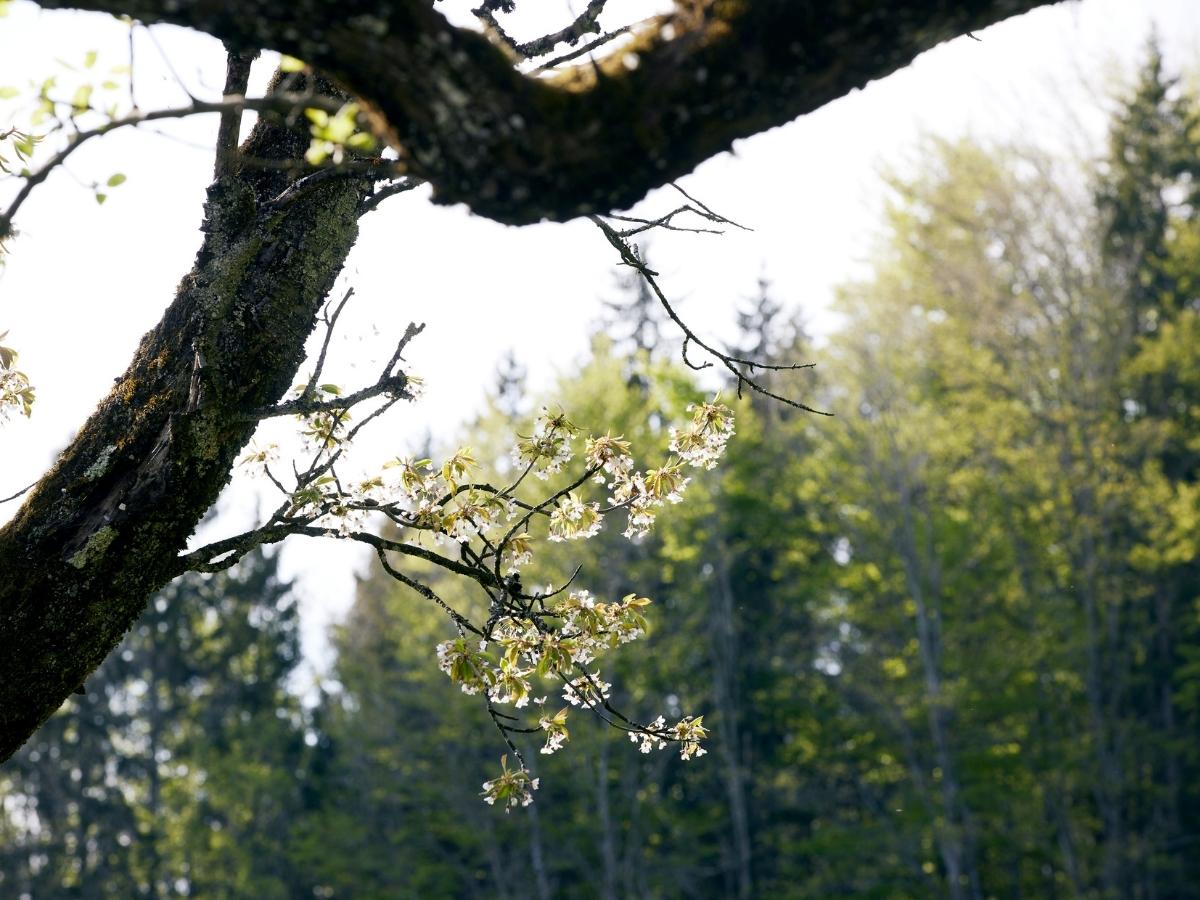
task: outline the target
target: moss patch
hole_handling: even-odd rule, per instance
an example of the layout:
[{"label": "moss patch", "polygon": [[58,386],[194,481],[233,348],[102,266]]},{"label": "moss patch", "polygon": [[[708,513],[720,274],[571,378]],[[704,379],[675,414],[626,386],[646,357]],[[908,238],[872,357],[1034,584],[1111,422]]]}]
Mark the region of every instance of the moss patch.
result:
[{"label": "moss patch", "polygon": [[104,526],[90,536],[85,546],[70,557],[67,563],[80,570],[104,553],[117,535],[117,530],[110,526]]}]

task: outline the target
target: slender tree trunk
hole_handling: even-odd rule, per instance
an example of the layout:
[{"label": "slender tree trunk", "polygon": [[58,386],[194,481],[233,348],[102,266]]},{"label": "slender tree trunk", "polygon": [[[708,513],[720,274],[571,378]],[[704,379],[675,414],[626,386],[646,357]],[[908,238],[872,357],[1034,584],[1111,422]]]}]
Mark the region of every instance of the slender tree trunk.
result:
[{"label": "slender tree trunk", "polygon": [[[918,547],[910,493],[906,484],[900,484],[898,493],[901,505],[899,547],[906,585],[915,610],[915,622],[926,698],[929,733],[936,763],[941,773],[939,785],[946,825],[939,830],[939,842],[952,900],[982,900],[982,890],[973,851],[972,825],[970,811],[962,799],[955,758],[950,746],[948,716],[942,683],[940,633],[937,610],[930,607],[930,599],[938,597],[936,562],[931,556],[924,561]],[[932,582],[927,596],[926,581]]]},{"label": "slender tree trunk", "polygon": [[719,540],[715,551],[715,575],[710,612],[710,656],[713,668],[713,689],[715,706],[720,715],[719,737],[723,766],[723,776],[728,801],[737,897],[741,900],[753,896],[752,848],[745,780],[740,762],[739,711],[737,701],[737,636],[734,608],[735,602],[725,549]]},{"label": "slender tree trunk", "polygon": [[[1031,739],[1036,758],[1048,760],[1048,764],[1038,767],[1045,783],[1043,804],[1047,825],[1054,831],[1063,869],[1067,875],[1072,898],[1084,897],[1084,882],[1076,849],[1068,796],[1058,770],[1067,763],[1062,754],[1071,741],[1062,732],[1061,710],[1059,724],[1055,728],[1048,720],[1052,702],[1046,697],[1044,687],[1047,677],[1044,660],[1038,660],[1035,665],[1038,702]],[[1030,548],[1013,517],[1007,517],[1007,529],[1014,537],[1014,559],[1022,592],[1027,603],[1034,609],[1051,600],[1047,591],[1038,590]],[[1035,621],[1023,622],[1024,630],[1031,633],[1038,627]],[[1017,500],[1010,498],[1004,505],[1009,509]],[[1052,876],[1049,884],[1055,884]]]},{"label": "slender tree trunk", "polygon": [[[1158,705],[1159,726],[1162,737],[1155,743],[1161,758],[1162,782],[1161,794],[1156,794],[1156,801],[1163,823],[1158,843],[1164,847],[1173,846],[1182,837],[1181,802],[1183,783],[1180,744],[1176,719],[1173,678],[1175,672],[1173,635],[1174,631],[1173,613],[1174,599],[1179,592],[1177,579],[1171,578],[1167,586],[1160,586],[1154,597],[1156,660],[1154,668]],[[1182,884],[1179,863],[1174,862],[1169,877],[1171,884]]]},{"label": "slender tree trunk", "polygon": [[1080,555],[1075,561],[1080,602],[1083,608],[1085,625],[1086,683],[1090,723],[1098,772],[1094,787],[1094,795],[1103,826],[1101,880],[1105,897],[1122,897],[1126,876],[1124,859],[1127,852],[1122,802],[1125,784],[1115,744],[1117,739],[1110,715],[1111,699],[1105,683],[1114,677],[1108,666],[1116,663],[1113,659],[1106,666],[1101,618],[1097,596],[1098,588],[1095,576],[1095,555],[1097,551],[1087,523],[1080,523],[1084,531]]},{"label": "slender tree trunk", "polygon": [[485,826],[485,851],[495,891],[495,896],[503,900],[509,900],[511,894],[509,884],[509,879],[504,866],[500,846],[492,820],[485,816],[483,821]]},{"label": "slender tree trunk", "polygon": [[639,788],[642,782],[642,774],[643,766],[637,760],[623,767],[622,794],[628,811],[627,816],[628,826],[623,844],[621,860],[622,886],[626,900],[642,895],[638,885],[638,876],[642,863],[641,804],[639,800]]},{"label": "slender tree trunk", "polygon": [[531,866],[534,872],[536,889],[539,900],[551,900],[551,893],[545,865],[540,817],[538,805],[535,801],[528,808],[530,831],[530,846]]},{"label": "slender tree trunk", "polygon": [[161,783],[158,758],[158,752],[161,746],[163,721],[159,693],[159,675],[157,667],[157,655],[152,644],[146,649],[150,656],[148,669],[151,674],[147,688],[148,710],[148,807],[150,818],[149,832],[146,837],[148,845],[148,871],[147,875],[152,897],[156,900],[162,896],[162,834]]},{"label": "slender tree trunk", "polygon": [[596,766],[596,789],[597,819],[600,832],[600,843],[602,867],[601,895],[604,900],[616,900],[616,872],[617,866],[616,851],[610,811],[608,779],[609,773],[609,735],[602,729]]}]

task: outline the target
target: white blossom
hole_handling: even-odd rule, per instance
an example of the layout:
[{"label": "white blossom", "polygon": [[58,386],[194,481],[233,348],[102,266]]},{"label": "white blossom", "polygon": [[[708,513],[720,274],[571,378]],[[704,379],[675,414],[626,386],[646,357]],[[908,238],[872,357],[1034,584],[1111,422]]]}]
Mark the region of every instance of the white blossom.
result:
[{"label": "white blossom", "polygon": [[566,724],[568,710],[564,708],[552,716],[541,715],[538,722],[539,727],[547,733],[545,745],[539,750],[541,754],[550,755],[562,748],[569,738],[569,733]]},{"label": "white blossom", "polygon": [[680,742],[680,758],[686,760],[705,755],[707,751],[700,745],[700,741],[707,737],[707,730],[702,726],[703,716],[695,717],[687,716],[676,724],[671,730],[676,741]]},{"label": "white blossom", "polygon": [[523,767],[510,770],[507,763],[507,755],[501,757],[502,774],[498,777],[482,784],[482,795],[486,804],[495,805],[498,801],[506,813],[519,806],[529,806],[533,799],[532,792],[538,789],[540,778],[530,778],[528,770]]},{"label": "white blossom", "polygon": [[664,749],[667,745],[667,740],[662,737],[661,733],[665,728],[665,719],[660,715],[643,731],[630,731],[629,736],[631,742],[638,745],[641,753],[648,754],[653,749]]},{"label": "white blossom", "polygon": [[732,413],[724,404],[714,403],[690,404],[687,410],[693,414],[692,422],[683,429],[671,428],[669,449],[689,465],[706,469],[713,469],[724,451],[727,441],[735,433]]},{"label": "white blossom", "polygon": [[558,541],[589,538],[597,533],[602,526],[603,520],[598,503],[585,503],[573,493],[568,493],[565,497],[560,498],[550,516],[549,529],[549,537],[551,541]]},{"label": "white blossom", "polygon": [[600,679],[598,671],[590,676],[584,675],[571,680],[564,686],[563,697],[573,706],[593,707],[599,705],[610,697],[611,685]]}]

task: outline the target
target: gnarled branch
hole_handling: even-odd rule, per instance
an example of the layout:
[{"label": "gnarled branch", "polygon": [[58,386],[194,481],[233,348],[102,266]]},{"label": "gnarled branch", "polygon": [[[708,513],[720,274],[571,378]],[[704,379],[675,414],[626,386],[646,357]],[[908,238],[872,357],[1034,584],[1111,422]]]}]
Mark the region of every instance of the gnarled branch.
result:
[{"label": "gnarled branch", "polygon": [[938,43],[1050,2],[1046,0],[967,0],[933,4],[919,0],[693,0],[656,19],[598,63],[565,70],[550,78],[523,75],[514,69],[508,52],[477,33],[452,26],[428,0],[348,0],[337,5],[286,0],[250,0],[237,4],[169,0],[41,0],[45,7],[72,7],[127,14],[148,23],[168,22],[205,31],[234,46],[275,48],[303,59],[372,106],[379,132],[405,156],[410,173],[431,181],[438,202],[466,204],[476,213],[511,224],[567,219],[629,207],[653,188],[685,175],[703,160],[728,149],[734,141],[787,122],[895,70]]}]

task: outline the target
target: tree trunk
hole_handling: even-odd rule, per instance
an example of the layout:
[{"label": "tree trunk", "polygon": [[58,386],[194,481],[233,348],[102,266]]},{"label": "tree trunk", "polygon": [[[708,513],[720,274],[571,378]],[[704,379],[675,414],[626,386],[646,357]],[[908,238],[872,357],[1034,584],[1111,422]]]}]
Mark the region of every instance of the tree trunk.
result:
[{"label": "tree trunk", "polygon": [[897,473],[899,483],[894,486],[900,507],[898,552],[900,556],[909,595],[914,604],[917,639],[926,695],[929,733],[936,763],[941,772],[940,785],[945,826],[939,829],[939,840],[952,900],[980,900],[983,896],[973,850],[971,813],[961,795],[956,762],[950,743],[947,708],[942,685],[942,659],[939,611],[940,578],[936,553],[931,549],[923,555],[917,542],[912,493],[903,473]]},{"label": "tree trunk", "polygon": [[738,900],[753,896],[752,849],[744,773],[742,768],[737,687],[737,637],[734,609],[734,599],[726,550],[718,535],[718,545],[715,549],[715,578],[710,615],[710,646],[713,669],[713,689],[715,706],[720,715],[720,726],[717,730],[724,764],[724,780],[728,799]]},{"label": "tree trunk", "polygon": [[545,864],[545,858],[540,821],[539,806],[536,802],[528,807],[530,830],[530,843],[531,865],[535,878],[538,900],[551,900],[551,892]]},{"label": "tree trunk", "polygon": [[[369,184],[358,178],[327,179],[280,208],[268,205],[294,178],[278,170],[222,177],[209,188],[202,248],[160,323],[143,338],[133,362],[12,520],[0,530],[0,570],[13,574],[0,581],[0,760],[7,759],[104,659],[143,610],[148,595],[182,572],[178,557],[196,525],[226,483],[237,455],[256,429],[254,411],[274,404],[291,385],[320,307],[356,237],[360,204]],[[298,158],[309,142],[305,134],[266,126],[256,128],[244,151],[260,159]]]},{"label": "tree trunk", "polygon": [[602,730],[599,739],[599,750],[596,766],[596,784],[597,822],[600,832],[601,864],[602,869],[601,896],[604,900],[616,900],[616,873],[617,865],[616,848],[611,818],[609,796],[609,736],[606,730]]}]

